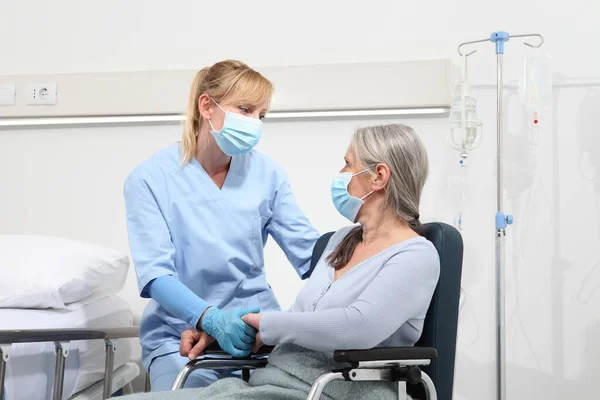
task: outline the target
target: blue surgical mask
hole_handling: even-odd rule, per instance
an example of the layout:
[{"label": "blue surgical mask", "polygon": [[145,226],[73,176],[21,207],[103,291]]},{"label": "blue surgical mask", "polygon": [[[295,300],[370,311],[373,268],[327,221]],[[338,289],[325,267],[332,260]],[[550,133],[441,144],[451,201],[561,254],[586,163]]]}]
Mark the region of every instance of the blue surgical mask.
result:
[{"label": "blue surgical mask", "polygon": [[244,154],[250,152],[258,143],[262,134],[262,120],[247,117],[231,112],[225,112],[217,102],[213,100],[214,103],[225,113],[225,117],[223,127],[217,132],[209,119],[208,121],[212,129],[211,132],[219,148],[226,154],[230,156]]},{"label": "blue surgical mask", "polygon": [[353,174],[349,172],[337,173],[333,179],[331,189],[332,198],[334,205],[340,214],[345,217],[353,223],[356,222],[356,218],[361,206],[364,204],[364,199],[374,192],[372,191],[361,198],[358,198],[350,195],[348,191],[348,186],[352,178],[353,177],[369,171],[371,169],[366,169],[357,173]]}]

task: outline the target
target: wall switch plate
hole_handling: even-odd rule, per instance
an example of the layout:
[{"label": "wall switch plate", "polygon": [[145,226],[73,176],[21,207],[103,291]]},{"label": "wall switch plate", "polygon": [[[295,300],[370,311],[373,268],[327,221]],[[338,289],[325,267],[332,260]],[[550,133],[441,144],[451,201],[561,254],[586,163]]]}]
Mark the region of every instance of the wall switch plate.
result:
[{"label": "wall switch plate", "polygon": [[16,104],[16,95],[15,84],[0,84],[0,106],[10,106]]},{"label": "wall switch plate", "polygon": [[52,83],[47,84],[29,84],[27,88],[26,97],[27,100],[26,105],[52,105],[56,104],[56,84]]}]

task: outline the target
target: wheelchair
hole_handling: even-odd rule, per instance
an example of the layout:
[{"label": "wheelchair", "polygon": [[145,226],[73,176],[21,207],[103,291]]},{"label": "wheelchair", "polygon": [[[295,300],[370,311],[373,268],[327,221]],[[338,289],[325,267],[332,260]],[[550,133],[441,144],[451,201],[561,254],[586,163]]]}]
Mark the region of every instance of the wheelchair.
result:
[{"label": "wheelchair", "polygon": [[[389,381],[398,383],[398,399],[406,399],[407,393],[418,400],[452,400],[455,355],[463,253],[463,244],[461,235],[455,228],[444,223],[434,222],[423,225],[423,236],[433,244],[438,252],[440,260],[440,276],[425,319],[421,337],[414,347],[376,348],[364,350],[339,350],[334,352],[334,360],[348,366],[321,375],[313,384],[308,396],[308,400],[318,400],[328,383],[338,380],[351,381]],[[251,370],[264,367],[268,364],[268,356],[274,347],[264,346],[256,353],[244,358],[217,358],[213,357],[226,355],[215,342],[205,350],[205,355],[188,363],[179,373],[173,385],[172,390],[182,389],[189,375],[196,369],[224,369],[241,370],[243,379],[247,381]],[[318,262],[333,232],[329,232],[321,236],[314,246],[309,274]]]}]

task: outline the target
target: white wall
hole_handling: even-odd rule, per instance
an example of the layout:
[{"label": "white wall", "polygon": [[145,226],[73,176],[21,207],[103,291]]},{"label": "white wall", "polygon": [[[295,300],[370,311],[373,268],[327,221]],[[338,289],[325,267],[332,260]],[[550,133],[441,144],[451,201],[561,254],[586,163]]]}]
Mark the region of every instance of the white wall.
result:
[{"label": "white wall", "polygon": [[[527,135],[526,120],[514,92],[505,96],[507,131],[505,209],[515,214],[516,224],[507,231],[507,343],[509,399],[596,398],[595,378],[600,374],[599,316],[600,249],[600,139],[593,111],[600,110],[600,59],[591,38],[599,34],[600,3],[582,0],[568,2],[507,0],[497,11],[488,3],[474,0],[406,3],[391,0],[370,2],[310,1],[295,3],[276,1],[247,2],[143,1],[70,2],[29,1],[0,3],[0,74],[196,68],[226,57],[242,59],[253,65],[280,65],[348,62],[367,62],[452,57],[459,41],[483,38],[499,28],[514,33],[542,32],[546,39],[545,50],[553,56],[555,79],[553,106],[543,112],[538,147],[522,144]],[[153,152],[178,138],[178,128],[148,127],[0,131],[0,232],[39,232],[75,237],[127,251],[121,195],[122,182],[129,169]],[[462,171],[455,166],[456,157],[443,142],[446,120],[408,119],[423,136],[431,156],[431,176],[423,201],[424,217],[452,222],[458,210],[461,196],[457,191],[460,174],[466,174],[464,294],[460,318],[455,398],[490,399],[494,396],[494,245],[493,215],[495,211],[495,93],[492,87],[480,87],[475,90],[485,127],[483,146],[471,155],[470,168]],[[271,123],[260,147],[285,165],[300,204],[320,230],[333,229],[344,221],[333,211],[328,194],[328,183],[354,126],[375,121]],[[289,304],[300,285],[271,241],[267,249],[268,272],[283,306]],[[479,84],[494,84],[495,62],[491,43],[471,58],[472,78]],[[513,40],[507,44],[505,81],[516,82],[526,48]],[[129,279],[124,296],[138,311],[144,302],[135,296],[135,280]]]},{"label": "white wall", "polygon": [[[557,69],[564,73],[587,77],[597,70],[593,57],[588,55],[597,32],[598,4],[585,0],[574,0],[570,2],[534,0],[527,1],[509,0],[492,10],[489,4],[475,0],[456,0],[429,2],[404,2],[391,0],[355,1],[331,0],[326,2],[314,0],[293,3],[274,0],[265,0],[252,3],[238,0],[205,2],[182,0],[171,1],[168,5],[159,0],[84,2],[73,0],[54,2],[30,0],[16,2],[0,1],[0,39],[2,46],[0,73],[48,73],[199,68],[211,62],[230,57],[241,59],[253,65],[290,65],[324,63],[364,62],[454,57],[456,44],[472,38],[486,37],[495,29],[521,33],[542,32],[547,38],[547,50],[557,56]],[[583,58],[589,59],[592,63],[574,61]],[[493,71],[488,70],[486,76],[491,80]],[[491,56],[491,46],[485,53]]]}]

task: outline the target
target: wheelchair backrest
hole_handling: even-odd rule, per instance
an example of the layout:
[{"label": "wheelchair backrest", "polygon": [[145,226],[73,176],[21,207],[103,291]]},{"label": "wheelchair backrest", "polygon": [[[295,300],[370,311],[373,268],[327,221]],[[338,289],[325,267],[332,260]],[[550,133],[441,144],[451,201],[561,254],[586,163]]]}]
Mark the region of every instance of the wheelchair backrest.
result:
[{"label": "wheelchair backrest", "polygon": [[438,353],[438,359],[432,362],[429,366],[422,368],[432,379],[435,384],[439,399],[452,399],[456,343],[463,255],[463,244],[461,234],[453,227],[443,223],[429,223],[424,225],[423,236],[429,240],[437,249],[440,259],[440,277],[425,319],[424,328],[420,339],[416,345],[423,347],[435,347]]}]

